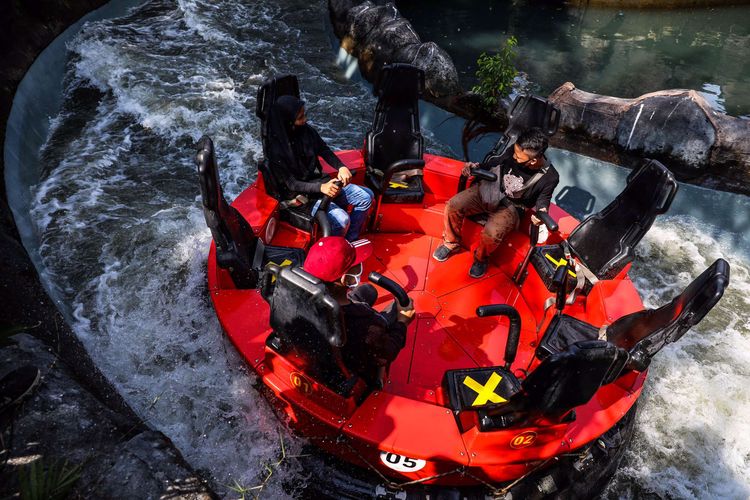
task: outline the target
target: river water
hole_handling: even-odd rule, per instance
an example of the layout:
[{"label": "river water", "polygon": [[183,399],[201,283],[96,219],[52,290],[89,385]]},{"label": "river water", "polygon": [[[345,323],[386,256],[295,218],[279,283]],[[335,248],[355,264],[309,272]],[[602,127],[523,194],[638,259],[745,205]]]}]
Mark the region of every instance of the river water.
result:
[{"label": "river water", "polygon": [[396,2],[404,16],[410,19],[423,40],[436,42],[446,49],[457,65],[462,82],[468,87],[474,84],[477,56],[484,51],[493,53],[507,36],[518,38],[517,67],[528,74],[537,92],[547,95],[566,81],[571,81],[580,89],[600,94],[632,98],[648,92],[671,88],[686,88],[700,91],[718,108],[734,116],[750,116],[750,6],[744,5],[684,8],[680,9],[624,9],[590,6],[587,1],[561,1],[445,0]]},{"label": "river water", "polygon": [[[257,86],[272,74],[297,73],[311,122],[333,148],[359,148],[376,103],[366,84],[346,78],[346,69],[337,64],[326,22],[326,3],[320,0],[238,1],[151,0],[121,18],[88,24],[70,44],[62,109],[52,121],[50,135],[41,152],[40,178],[31,185],[7,188],[29,190],[31,227],[24,228],[30,250],[39,253],[40,275],[94,359],[140,416],[172,439],[190,464],[205,472],[222,496],[239,497],[238,489],[264,484],[263,498],[295,497],[311,478],[295,458],[287,458],[265,484],[266,464],[278,460],[283,440],[288,456],[302,452],[303,441],[288,434],[253,387],[253,377],[222,333],[206,293],[205,263],[211,236],[202,217],[193,154],[195,141],[206,132],[214,138],[227,198],[232,199],[257,177],[255,165],[262,153],[254,110]],[[719,256],[732,264],[732,284],[717,309],[677,345],[668,347],[654,363],[641,405],[636,436],[623,466],[607,494],[610,498],[750,498],[750,433],[745,419],[750,413],[750,299],[750,258],[728,229],[706,217],[679,215],[660,219],[641,245],[631,274],[647,305],[660,306]],[[426,124],[428,151],[451,155],[450,141]],[[562,170],[573,171],[578,158],[556,151]],[[594,162],[602,173],[618,168]],[[721,199],[738,201],[733,194]]]}]

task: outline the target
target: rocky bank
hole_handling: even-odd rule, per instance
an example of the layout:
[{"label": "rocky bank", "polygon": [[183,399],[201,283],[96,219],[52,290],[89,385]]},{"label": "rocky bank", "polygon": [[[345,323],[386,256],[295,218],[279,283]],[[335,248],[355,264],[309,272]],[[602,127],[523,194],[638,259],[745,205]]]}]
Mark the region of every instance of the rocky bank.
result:
[{"label": "rocky bank", "polygon": [[[628,99],[592,94],[576,88],[573,83],[566,83],[549,96],[561,109],[561,130],[552,140],[552,144],[596,158],[631,167],[639,164],[643,157],[659,159],[685,181],[712,188],[750,194],[750,120],[739,119],[714,110],[699,93],[691,90],[666,90]],[[383,64],[399,62],[414,64],[426,71],[426,100],[467,119],[480,122],[500,130],[504,128],[507,118],[502,108],[489,112],[483,109],[476,95],[463,90],[458,83],[457,71],[449,55],[433,42],[423,43],[409,22],[401,16],[394,4],[352,0],[329,0],[329,12],[334,31],[341,41],[341,47],[358,60],[363,76],[372,82]]]}]

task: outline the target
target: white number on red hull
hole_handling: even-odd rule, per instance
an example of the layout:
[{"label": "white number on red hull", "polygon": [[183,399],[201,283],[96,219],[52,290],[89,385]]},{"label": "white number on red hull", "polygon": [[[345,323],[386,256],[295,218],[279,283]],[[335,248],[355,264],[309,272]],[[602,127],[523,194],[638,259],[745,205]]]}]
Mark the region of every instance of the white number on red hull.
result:
[{"label": "white number on red hull", "polygon": [[381,461],[388,467],[399,472],[415,472],[420,470],[426,466],[426,460],[416,459],[400,455],[390,452],[381,452],[380,457]]}]

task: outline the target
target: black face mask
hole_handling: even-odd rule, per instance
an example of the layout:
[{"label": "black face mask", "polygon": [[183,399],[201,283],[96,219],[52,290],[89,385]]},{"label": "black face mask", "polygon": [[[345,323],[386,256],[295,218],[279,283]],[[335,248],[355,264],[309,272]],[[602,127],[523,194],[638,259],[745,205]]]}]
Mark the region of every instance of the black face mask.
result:
[{"label": "black face mask", "polygon": [[531,163],[534,159],[531,159],[525,162],[519,162],[514,159],[516,158],[512,158],[514,163],[516,167],[526,170],[528,170],[532,169],[532,167]]}]

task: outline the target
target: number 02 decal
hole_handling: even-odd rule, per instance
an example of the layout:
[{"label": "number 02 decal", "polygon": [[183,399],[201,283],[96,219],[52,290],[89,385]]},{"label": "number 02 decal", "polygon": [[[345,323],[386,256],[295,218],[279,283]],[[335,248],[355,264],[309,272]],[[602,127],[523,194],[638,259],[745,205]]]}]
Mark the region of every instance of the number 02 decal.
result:
[{"label": "number 02 decal", "polygon": [[532,445],[536,440],[537,436],[536,432],[528,431],[516,435],[511,439],[510,443],[510,447],[516,449],[524,448]]},{"label": "number 02 decal", "polygon": [[399,472],[415,472],[420,470],[425,467],[426,461],[424,460],[411,458],[390,452],[380,452],[380,460],[388,467]]}]

